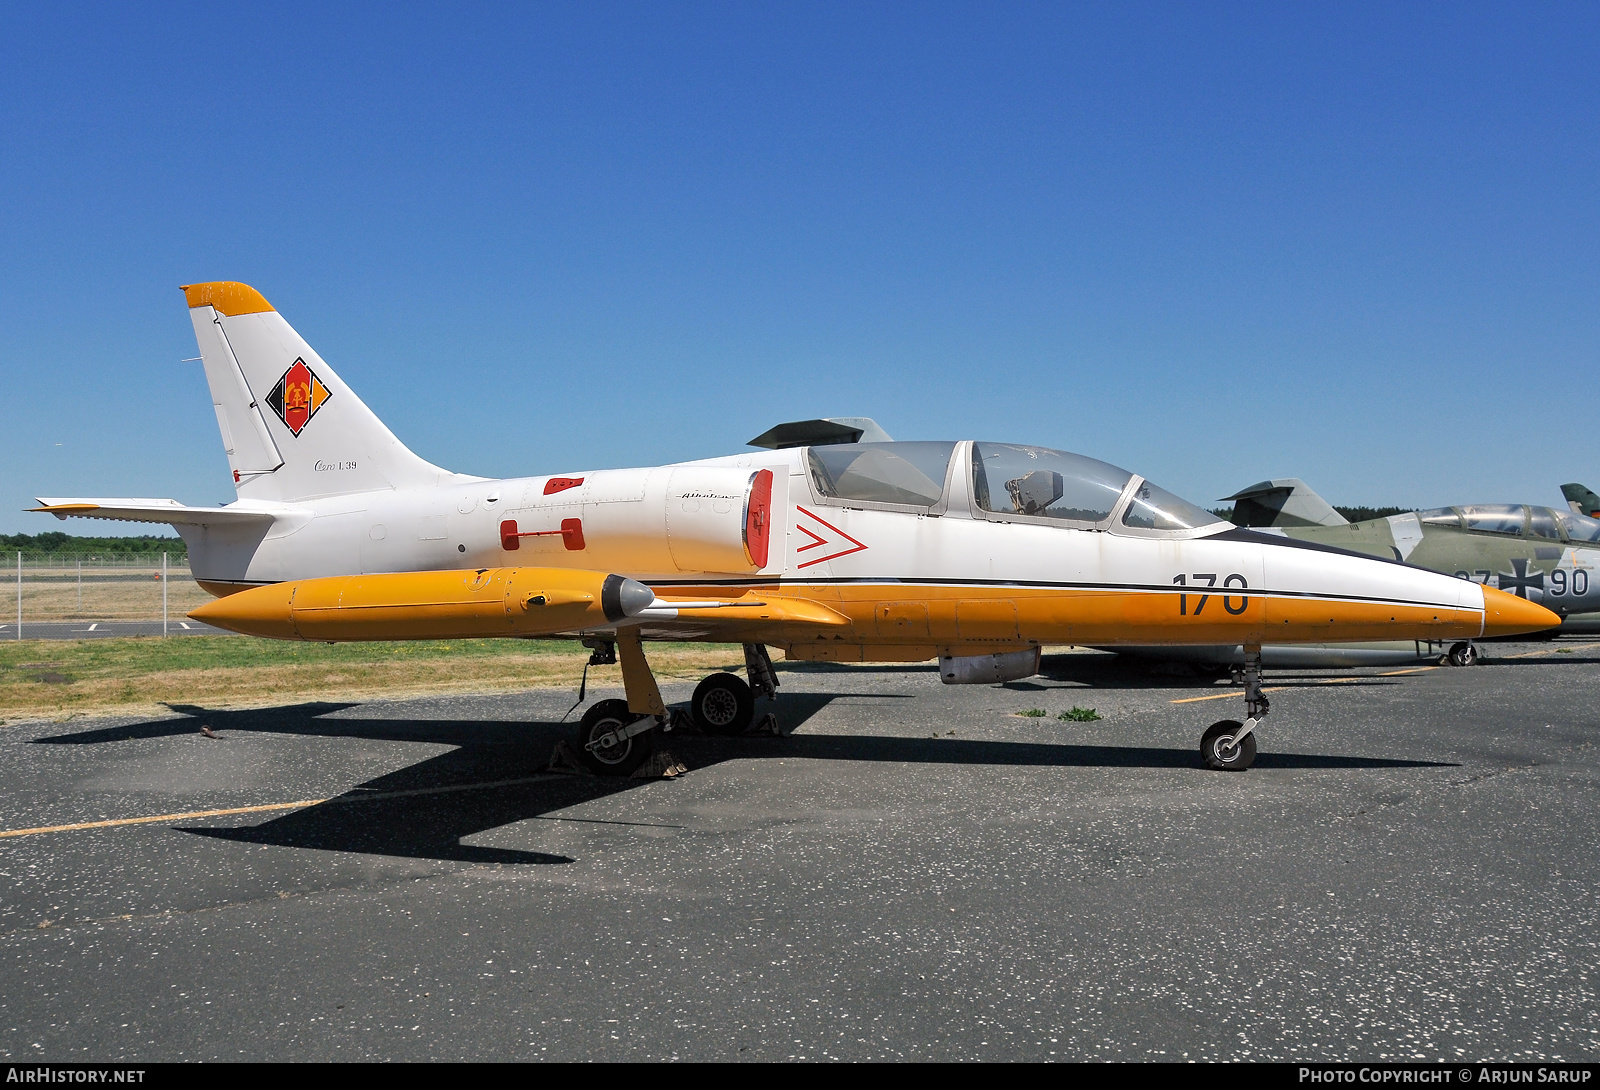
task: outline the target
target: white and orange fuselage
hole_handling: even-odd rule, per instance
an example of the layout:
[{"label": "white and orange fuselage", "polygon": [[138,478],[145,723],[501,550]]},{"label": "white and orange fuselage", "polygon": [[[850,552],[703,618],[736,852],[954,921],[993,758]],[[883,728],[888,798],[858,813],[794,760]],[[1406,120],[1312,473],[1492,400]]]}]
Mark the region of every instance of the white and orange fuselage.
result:
[{"label": "white and orange fuselage", "polygon": [[[682,465],[443,485],[425,494],[394,492],[283,512],[277,518],[293,532],[264,535],[247,555],[240,542],[209,554],[202,539],[191,543],[191,564],[199,580],[215,593],[330,576],[367,576],[338,584],[347,593],[431,607],[427,621],[388,611],[369,629],[341,629],[338,638],[435,638],[441,635],[595,634],[620,625],[637,626],[643,638],[722,640],[780,646],[790,658],[839,661],[912,661],[1013,651],[1056,642],[1100,646],[1330,643],[1394,639],[1453,640],[1533,629],[1551,624],[1541,607],[1465,580],[1214,523],[1177,532],[1122,528],[1116,506],[1106,530],[1060,525],[981,509],[971,495],[973,443],[955,444],[937,512],[873,509],[819,493],[803,447]],[[481,603],[510,585],[541,586],[539,572],[621,574],[651,587],[659,600],[647,615],[540,625],[519,608],[483,615]],[[201,619],[238,627],[240,611],[287,609],[283,590],[227,598],[196,612]],[[462,625],[440,628],[447,598],[459,599]],[[676,602],[762,603],[731,609],[676,608]],[[460,570],[453,583],[402,574]],[[322,629],[270,634],[328,639]],[[1135,476],[1117,502],[1124,506],[1142,482]]]}]

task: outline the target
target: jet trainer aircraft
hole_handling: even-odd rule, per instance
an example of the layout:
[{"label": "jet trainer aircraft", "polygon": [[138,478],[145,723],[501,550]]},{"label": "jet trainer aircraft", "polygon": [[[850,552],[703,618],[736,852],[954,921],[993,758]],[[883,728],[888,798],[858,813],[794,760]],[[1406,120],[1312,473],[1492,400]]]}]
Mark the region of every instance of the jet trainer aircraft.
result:
[{"label": "jet trainer aircraft", "polygon": [[642,649],[645,639],[692,639],[743,643],[751,684],[722,673],[700,682],[689,711],[706,730],[732,733],[751,722],[754,688],[770,697],[776,685],[767,646],[798,660],[908,662],[936,659],[946,683],[993,683],[1036,673],[1042,644],[1244,645],[1246,720],[1217,722],[1201,738],[1202,762],[1215,769],[1248,769],[1268,703],[1260,688],[1260,645],[1379,639],[1450,639],[1545,629],[1558,621],[1547,609],[1511,594],[1385,560],[1232,527],[1137,475],[1091,458],[1037,446],[984,442],[859,442],[864,426],[792,445],[775,428],[769,450],[674,465],[493,480],[444,471],[411,453],[258,292],[228,281],[184,287],[239,499],[221,508],[190,507],[168,499],[40,499],[51,514],[172,524],[186,540],[196,580],[219,597],[190,616],[249,634],[303,640],[384,640],[494,636],[582,638],[601,662],[620,654],[626,697],[590,707],[577,731],[580,756],[599,773],[629,774],[671,721]]},{"label": "jet trainer aircraft", "polygon": [[1383,556],[1494,587],[1544,605],[1562,617],[1561,632],[1595,632],[1600,630],[1600,523],[1579,508],[1592,493],[1581,485],[1562,485],[1572,511],[1516,504],[1479,504],[1432,509],[1349,523],[1300,479],[1263,481],[1226,498],[1235,502],[1233,521],[1237,525],[1374,556]]}]

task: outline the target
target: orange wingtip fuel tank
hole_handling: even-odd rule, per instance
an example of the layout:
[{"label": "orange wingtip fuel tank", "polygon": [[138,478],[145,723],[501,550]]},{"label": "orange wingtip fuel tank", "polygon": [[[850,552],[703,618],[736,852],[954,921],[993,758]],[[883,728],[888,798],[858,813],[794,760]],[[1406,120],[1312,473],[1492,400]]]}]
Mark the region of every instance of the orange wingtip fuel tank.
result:
[{"label": "orange wingtip fuel tank", "polygon": [[603,626],[634,616],[650,606],[655,596],[646,585],[621,576],[584,570],[537,568],[500,568],[368,575],[310,579],[253,588],[205,604],[188,614],[195,620],[237,632],[269,638],[312,641],[378,641],[545,635]]},{"label": "orange wingtip fuel tank", "polygon": [[1507,592],[1484,586],[1484,608],[1483,637],[1506,636],[1538,631],[1556,627],[1562,623],[1561,617],[1543,606]]}]

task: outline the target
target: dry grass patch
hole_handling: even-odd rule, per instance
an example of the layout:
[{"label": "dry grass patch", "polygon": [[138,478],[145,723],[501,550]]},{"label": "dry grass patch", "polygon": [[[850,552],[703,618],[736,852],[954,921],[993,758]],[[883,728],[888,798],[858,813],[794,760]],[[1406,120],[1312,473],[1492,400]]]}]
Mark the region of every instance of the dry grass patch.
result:
[{"label": "dry grass patch", "polygon": [[[130,714],[163,711],[166,703],[242,706],[322,700],[354,700],[456,691],[490,692],[537,688],[576,688],[589,653],[569,641],[477,640],[324,645],[261,640],[245,637],[137,637],[75,641],[16,641],[0,644],[0,721],[107,712]],[[646,648],[659,680],[693,680],[719,669],[744,666],[739,645],[659,642]],[[621,686],[619,666],[590,668],[591,685]]]},{"label": "dry grass patch", "polygon": [[[25,567],[23,581],[24,633],[28,622],[51,622],[77,620],[148,620],[161,618],[163,582],[159,579],[159,556],[151,566],[135,568],[84,568],[80,585],[74,568]],[[184,619],[189,611],[214,599],[191,578],[186,567],[170,571],[166,586],[168,614],[174,622]],[[14,603],[15,583],[8,590],[0,586],[0,603]]]}]

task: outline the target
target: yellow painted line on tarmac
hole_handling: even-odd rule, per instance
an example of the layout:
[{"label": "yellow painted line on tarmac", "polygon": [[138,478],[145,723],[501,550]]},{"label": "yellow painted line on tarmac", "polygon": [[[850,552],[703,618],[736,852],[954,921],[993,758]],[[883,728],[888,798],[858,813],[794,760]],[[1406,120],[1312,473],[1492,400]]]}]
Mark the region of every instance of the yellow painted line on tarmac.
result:
[{"label": "yellow painted line on tarmac", "polygon": [[164,822],[170,821],[272,811],[307,807],[328,801],[324,799],[244,807],[108,820],[0,831],[0,839],[38,834],[62,832]]},{"label": "yellow painted line on tarmac", "polygon": [[[1174,700],[1169,703],[1180,704],[1246,696],[1243,690]],[[1429,671],[1439,668],[1433,665],[1387,672],[1375,676],[1395,676]],[[1363,676],[1323,679],[1316,684],[1334,684],[1351,683],[1361,680]],[[1286,691],[1290,686],[1262,688],[1263,693]]]},{"label": "yellow painted line on tarmac", "polygon": [[1579,645],[1572,645],[1562,648],[1555,648],[1504,656],[1506,658],[1517,658],[1545,656],[1565,651],[1582,650],[1600,647],[1600,643],[1590,643]]},{"label": "yellow painted line on tarmac", "polygon": [[[1244,691],[1239,691],[1207,695],[1199,697],[1176,699],[1169,702],[1176,704],[1180,704],[1238,697],[1244,697]],[[1290,687],[1282,687],[1262,688],[1263,693],[1283,691]]]},{"label": "yellow painted line on tarmac", "polygon": [[536,776],[505,780],[342,796],[324,799],[312,799],[293,802],[207,810],[0,831],[0,839],[31,835],[148,824],[202,818],[298,809],[324,804],[337,804],[379,801],[398,798],[489,789],[535,782],[551,778],[552,773]]}]

